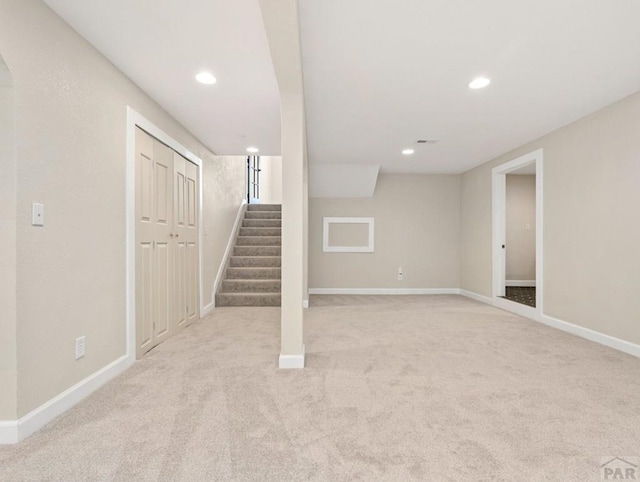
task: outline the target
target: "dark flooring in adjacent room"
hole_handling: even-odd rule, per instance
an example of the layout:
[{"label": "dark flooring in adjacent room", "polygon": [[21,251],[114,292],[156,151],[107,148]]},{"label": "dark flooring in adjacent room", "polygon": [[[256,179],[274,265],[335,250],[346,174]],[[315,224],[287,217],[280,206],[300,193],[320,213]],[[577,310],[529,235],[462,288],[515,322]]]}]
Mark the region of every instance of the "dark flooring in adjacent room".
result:
[{"label": "dark flooring in adjacent room", "polygon": [[537,306],[536,305],[536,287],[506,287],[506,294],[504,298],[506,299],[533,307]]}]

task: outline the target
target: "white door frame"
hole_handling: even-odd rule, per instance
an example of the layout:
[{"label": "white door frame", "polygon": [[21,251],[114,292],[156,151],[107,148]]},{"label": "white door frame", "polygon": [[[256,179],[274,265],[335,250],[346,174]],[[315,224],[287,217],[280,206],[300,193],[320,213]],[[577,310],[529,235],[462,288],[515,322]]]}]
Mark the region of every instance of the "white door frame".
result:
[{"label": "white door frame", "polygon": [[135,360],[136,355],[136,329],[135,320],[136,316],[135,275],[135,230],[136,226],[135,211],[135,130],[137,126],[168,146],[197,166],[198,170],[199,210],[198,231],[199,253],[199,286],[200,296],[199,317],[208,309],[202,305],[204,299],[203,294],[203,231],[202,160],[160,129],[154,124],[129,106],[127,106],[126,167],[126,318],[126,339],[127,355]]},{"label": "white door frame", "polygon": [[[543,312],[543,178],[543,149],[539,149],[493,168],[492,173],[492,223],[493,227],[492,246],[493,274],[493,305],[535,319],[539,319]],[[501,247],[506,244],[506,175],[511,172],[534,163],[536,168],[536,308],[531,307],[504,299],[504,290],[506,278],[506,250]]]}]

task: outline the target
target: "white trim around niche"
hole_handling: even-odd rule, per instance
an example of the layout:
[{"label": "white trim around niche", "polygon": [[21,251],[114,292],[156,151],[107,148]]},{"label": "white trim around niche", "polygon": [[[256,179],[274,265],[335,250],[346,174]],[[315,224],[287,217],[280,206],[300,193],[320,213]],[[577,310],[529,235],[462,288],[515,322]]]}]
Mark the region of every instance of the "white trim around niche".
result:
[{"label": "white trim around niche", "polygon": [[[369,252],[374,252],[374,217],[323,217],[323,252],[344,253]],[[329,236],[330,224],[368,224],[368,243],[364,246],[333,246],[329,245]]]}]

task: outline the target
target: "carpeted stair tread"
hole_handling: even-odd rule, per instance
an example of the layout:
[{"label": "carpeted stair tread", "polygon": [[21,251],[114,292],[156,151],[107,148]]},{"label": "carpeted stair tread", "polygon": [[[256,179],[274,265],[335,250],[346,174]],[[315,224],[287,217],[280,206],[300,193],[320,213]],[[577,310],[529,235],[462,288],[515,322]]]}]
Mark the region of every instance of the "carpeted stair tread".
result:
[{"label": "carpeted stair tread", "polygon": [[247,207],[247,211],[281,211],[282,209],[281,204],[249,204]]},{"label": "carpeted stair tread", "polygon": [[281,227],[240,227],[240,236],[281,236]]},{"label": "carpeted stair tread", "polygon": [[281,267],[281,256],[232,256],[230,259],[230,267]]},{"label": "carpeted stair tread", "polygon": [[257,292],[270,293],[275,292],[280,293],[281,289],[281,279],[227,279],[222,281],[222,289],[221,293],[238,292],[243,292],[252,293]]},{"label": "carpeted stair tread", "polygon": [[245,214],[245,219],[281,219],[281,211],[247,211]]},{"label": "carpeted stair tread", "polygon": [[236,240],[236,246],[281,246],[281,236],[238,236]]},{"label": "carpeted stair tread", "polygon": [[220,293],[216,295],[216,306],[281,306],[281,293]]},{"label": "carpeted stair tread", "polygon": [[227,275],[226,279],[281,279],[281,268],[277,267],[229,267],[227,271]]},{"label": "carpeted stair tread", "polygon": [[251,256],[281,256],[281,246],[234,246],[233,256],[244,256],[242,257]]},{"label": "carpeted stair tread", "polygon": [[281,228],[281,219],[248,219],[244,218],[242,222],[242,227],[252,228],[257,227]]}]

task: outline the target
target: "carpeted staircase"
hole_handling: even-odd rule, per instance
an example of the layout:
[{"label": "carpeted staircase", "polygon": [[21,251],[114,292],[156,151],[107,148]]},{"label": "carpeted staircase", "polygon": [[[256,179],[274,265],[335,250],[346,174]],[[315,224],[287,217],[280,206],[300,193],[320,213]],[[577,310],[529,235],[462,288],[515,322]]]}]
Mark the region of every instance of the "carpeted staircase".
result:
[{"label": "carpeted staircase", "polygon": [[249,204],[245,212],[225,277],[216,296],[216,306],[281,306],[281,205],[267,204]]}]

